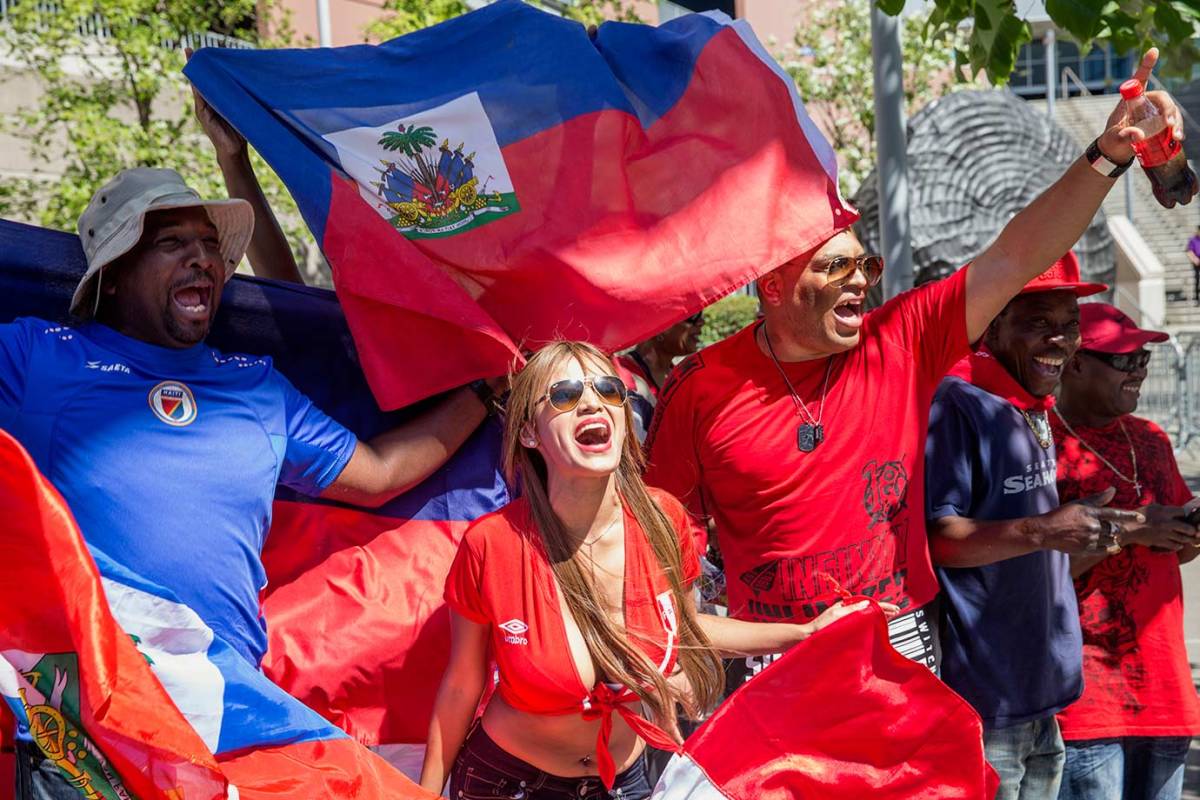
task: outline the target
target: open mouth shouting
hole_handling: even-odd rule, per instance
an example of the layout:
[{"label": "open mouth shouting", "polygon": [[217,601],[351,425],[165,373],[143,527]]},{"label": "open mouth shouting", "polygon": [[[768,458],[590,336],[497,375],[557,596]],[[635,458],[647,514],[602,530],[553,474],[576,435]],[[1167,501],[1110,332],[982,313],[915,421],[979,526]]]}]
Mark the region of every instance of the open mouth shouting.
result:
[{"label": "open mouth shouting", "polygon": [[574,440],[583,452],[599,453],[607,452],[611,447],[612,439],[612,427],[609,421],[601,416],[591,416],[580,421],[576,426],[574,433]]},{"label": "open mouth shouting", "polygon": [[838,303],[833,310],[838,323],[847,327],[856,328],[861,326],[863,319],[863,297],[850,297]]},{"label": "open mouth shouting", "polygon": [[174,288],[171,293],[171,302],[177,314],[187,320],[195,322],[202,322],[208,319],[213,305],[212,298],[214,283],[208,279],[201,279],[180,287]]}]

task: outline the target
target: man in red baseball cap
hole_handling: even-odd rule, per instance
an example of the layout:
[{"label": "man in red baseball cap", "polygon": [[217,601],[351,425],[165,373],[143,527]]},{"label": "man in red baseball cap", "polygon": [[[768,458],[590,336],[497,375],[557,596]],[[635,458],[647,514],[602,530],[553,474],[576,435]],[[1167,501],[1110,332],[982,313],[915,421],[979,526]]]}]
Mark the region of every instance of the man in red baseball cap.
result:
[{"label": "man in red baseball cap", "polygon": [[1088,303],[1080,308],[1081,346],[1064,371],[1059,401],[1050,420],[1058,452],[1057,487],[1063,503],[1114,487],[1113,508],[1138,509],[1146,518],[1146,524],[1126,526],[1119,536],[1120,552],[1072,555],[1072,570],[1081,618],[1085,688],[1082,698],[1059,715],[1067,756],[1060,800],[1117,800],[1124,798],[1180,798],[1190,737],[1200,734],[1200,702],[1194,689],[1184,640],[1182,591],[1179,565],[1197,557],[1197,529],[1183,519],[1195,504],[1178,468],[1170,441],[1162,429],[1149,420],[1134,415],[1152,354],[1146,345],[1168,340],[1166,333],[1141,329],[1123,312],[1105,303]]},{"label": "man in red baseball cap", "polygon": [[1105,508],[1106,496],[1060,506],[1056,489],[1055,452],[1047,413],[1054,403],[1053,392],[1080,341],[1078,298],[1098,293],[1106,286],[1080,281],[1078,261],[1070,251],[1043,273],[1029,282],[988,327],[978,350],[955,366],[939,388],[932,403],[926,450],[926,507],[930,552],[941,587],[942,678],[977,710],[983,722],[986,756],[1001,778],[999,800],[1057,797],[1065,756],[1055,714],[1074,702],[1082,691],[1081,636],[1077,603],[1071,580],[1071,554],[1106,552],[1121,524],[1138,521],[1137,513]]}]

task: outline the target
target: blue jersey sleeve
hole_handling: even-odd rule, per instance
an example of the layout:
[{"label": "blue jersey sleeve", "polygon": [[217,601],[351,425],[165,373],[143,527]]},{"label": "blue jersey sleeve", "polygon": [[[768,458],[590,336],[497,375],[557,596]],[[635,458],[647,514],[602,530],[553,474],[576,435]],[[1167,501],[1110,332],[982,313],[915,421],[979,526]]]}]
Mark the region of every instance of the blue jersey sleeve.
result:
[{"label": "blue jersey sleeve", "polygon": [[0,325],[0,405],[16,409],[20,407],[24,399],[26,381],[32,350],[32,320],[23,319],[9,324]]},{"label": "blue jersey sleeve", "polygon": [[952,516],[971,517],[974,509],[973,496],[979,477],[980,459],[979,454],[980,440],[970,415],[957,400],[953,385],[944,381],[935,396],[931,409],[925,456],[926,517],[931,520]]},{"label": "blue jersey sleeve", "polygon": [[287,431],[287,440],[279,479],[281,483],[301,493],[316,496],[335,481],[351,458],[357,444],[357,436],[317,408],[308,397],[300,392],[283,376],[276,371],[275,375],[284,395]]}]

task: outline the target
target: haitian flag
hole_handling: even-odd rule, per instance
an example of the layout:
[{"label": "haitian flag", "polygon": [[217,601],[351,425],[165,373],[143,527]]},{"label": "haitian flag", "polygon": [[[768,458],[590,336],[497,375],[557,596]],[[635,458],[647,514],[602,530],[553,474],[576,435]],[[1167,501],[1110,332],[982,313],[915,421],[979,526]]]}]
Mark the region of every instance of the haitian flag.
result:
[{"label": "haitian flag", "polygon": [[835,155],[805,112],[792,82],[755,38],[748,25],[719,15],[687,15],[658,27],[608,22],[591,39],[583,26],[512,0],[505,0],[377,46],[298,50],[200,50],[184,71],[208,102],[256,147],[286,183],[333,269],[334,281],[372,389],[383,407],[394,408],[476,378],[503,374],[523,350],[558,337],[587,340],[611,351],[639,342],[816,245],[858,218],[838,195]]},{"label": "haitian flag", "polygon": [[90,554],[66,504],[15,439],[0,430],[0,505],[6,510],[6,531],[0,539],[0,603],[6,619],[0,634],[0,694],[40,748],[83,796],[98,800],[207,798],[427,798],[432,796],[276,686],[212,632],[196,614],[165,589],[146,582],[96,550]]},{"label": "haitian flag", "polygon": [[[377,509],[365,510],[299,496],[283,488],[278,492],[263,556],[269,582],[262,601],[271,646],[262,667],[269,678],[362,743],[424,743],[435,694],[449,655],[449,615],[442,599],[444,581],[463,531],[472,520],[509,502],[508,490],[499,472],[499,426],[494,422],[482,426],[447,464],[420,485]],[[364,439],[394,427],[423,406],[388,413],[380,412],[364,379],[345,320],[331,291],[237,275],[226,284],[219,313],[207,342],[225,352],[271,356],[276,367],[321,408]],[[0,220],[0,324],[26,314],[66,323],[71,292],[85,268],[77,236]]]},{"label": "haitian flag", "polygon": [[982,722],[974,710],[924,666],[905,658],[889,644],[886,619],[873,602],[800,642],[734,693],[686,742],[683,754],[672,758],[652,796],[652,800],[795,800],[802,797],[835,800],[993,800],[999,779],[983,756]]}]

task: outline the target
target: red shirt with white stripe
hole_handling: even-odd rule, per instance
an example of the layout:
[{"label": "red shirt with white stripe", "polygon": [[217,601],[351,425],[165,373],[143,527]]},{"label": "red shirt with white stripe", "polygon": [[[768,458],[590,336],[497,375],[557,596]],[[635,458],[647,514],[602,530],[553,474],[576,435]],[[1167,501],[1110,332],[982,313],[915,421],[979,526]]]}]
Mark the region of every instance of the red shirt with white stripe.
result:
[{"label": "red shirt with white stripe", "polygon": [[[674,747],[662,732],[636,715],[630,705],[639,702],[636,694],[624,687],[584,685],[570,648],[552,567],[524,497],[474,522],[464,536],[446,582],[444,596],[449,606],[468,620],[490,627],[492,652],[499,668],[498,692],[509,706],[528,713],[555,715],[578,713],[592,719],[618,712],[640,736],[656,747]],[[645,533],[625,505],[624,517],[625,557],[624,598],[625,631],[665,676],[675,671],[678,643],[678,614],[668,579]],[[651,490],[651,497],[665,513],[677,535],[681,557],[681,584],[685,589],[699,577],[700,567],[691,518],[675,498],[660,490]],[[600,775],[611,786],[612,766],[603,729],[598,747]]]}]

